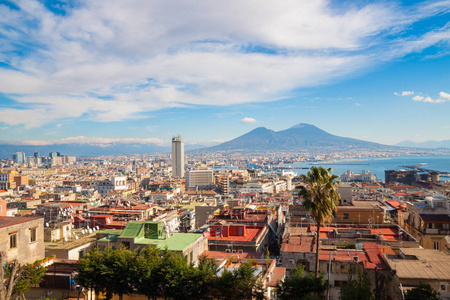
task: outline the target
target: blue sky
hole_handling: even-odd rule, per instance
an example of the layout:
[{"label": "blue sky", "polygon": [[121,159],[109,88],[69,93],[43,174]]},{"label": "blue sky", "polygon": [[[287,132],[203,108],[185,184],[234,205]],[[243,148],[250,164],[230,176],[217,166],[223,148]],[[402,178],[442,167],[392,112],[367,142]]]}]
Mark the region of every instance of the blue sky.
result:
[{"label": "blue sky", "polygon": [[261,126],[281,131],[298,123],[310,123],[333,134],[389,144],[405,140],[420,141],[450,139],[450,1],[263,1],[165,1],[161,0],[105,1],[4,1],[0,0],[0,141],[21,144],[135,142],[168,145],[172,135],[181,134],[187,143],[207,145],[228,140]]}]

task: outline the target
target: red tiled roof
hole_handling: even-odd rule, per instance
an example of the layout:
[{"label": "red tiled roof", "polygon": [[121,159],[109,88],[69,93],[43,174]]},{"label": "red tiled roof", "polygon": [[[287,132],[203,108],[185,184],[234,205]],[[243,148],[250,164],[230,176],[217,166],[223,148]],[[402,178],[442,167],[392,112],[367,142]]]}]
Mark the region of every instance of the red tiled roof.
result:
[{"label": "red tiled roof", "polygon": [[315,239],[315,237],[311,235],[297,235],[293,236],[288,236],[285,240],[282,245],[281,252],[295,252],[299,253],[310,252],[314,251]]}]

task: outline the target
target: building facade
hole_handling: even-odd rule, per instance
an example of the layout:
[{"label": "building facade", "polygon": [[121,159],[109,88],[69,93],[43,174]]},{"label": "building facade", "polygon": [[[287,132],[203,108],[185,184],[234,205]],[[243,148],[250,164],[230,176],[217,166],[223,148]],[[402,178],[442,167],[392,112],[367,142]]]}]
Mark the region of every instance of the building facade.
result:
[{"label": "building facade", "polygon": [[184,177],[184,143],[180,135],[177,136],[172,138],[172,173],[173,177],[181,178]]}]

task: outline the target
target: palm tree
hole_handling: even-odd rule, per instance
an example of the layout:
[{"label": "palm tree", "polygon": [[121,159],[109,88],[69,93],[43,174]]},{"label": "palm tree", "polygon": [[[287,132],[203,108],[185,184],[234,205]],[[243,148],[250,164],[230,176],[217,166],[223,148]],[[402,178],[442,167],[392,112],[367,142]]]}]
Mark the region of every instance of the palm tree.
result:
[{"label": "palm tree", "polygon": [[331,175],[332,169],[326,169],[322,167],[317,167],[313,166],[307,175],[301,175],[301,178],[306,185],[299,187],[299,195],[303,200],[303,206],[309,211],[317,226],[316,237],[316,260],[315,273],[317,278],[319,275],[319,249],[320,227],[322,225],[327,221],[331,220],[336,209],[337,203],[340,197],[337,186],[339,182],[339,177],[336,175]]}]

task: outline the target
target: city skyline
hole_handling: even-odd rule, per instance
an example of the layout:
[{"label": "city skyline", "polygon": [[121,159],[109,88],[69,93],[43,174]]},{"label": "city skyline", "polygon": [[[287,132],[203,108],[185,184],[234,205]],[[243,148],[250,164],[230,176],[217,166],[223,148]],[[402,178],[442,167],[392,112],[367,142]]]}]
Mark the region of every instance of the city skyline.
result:
[{"label": "city skyline", "polygon": [[312,124],[332,134],[391,145],[405,140],[420,141],[450,139],[448,70],[450,66],[449,46],[450,38],[450,1],[376,1],[369,4],[365,1],[264,2],[209,2],[201,5],[189,2],[135,1],[131,4],[115,1],[109,3],[23,0],[19,1],[0,1],[0,108],[0,141],[25,144],[68,143],[107,144],[113,142],[140,142],[168,146],[173,135],[180,134],[187,144],[201,144],[207,146],[230,140],[260,126],[280,131],[298,123]]}]

